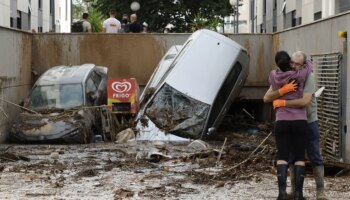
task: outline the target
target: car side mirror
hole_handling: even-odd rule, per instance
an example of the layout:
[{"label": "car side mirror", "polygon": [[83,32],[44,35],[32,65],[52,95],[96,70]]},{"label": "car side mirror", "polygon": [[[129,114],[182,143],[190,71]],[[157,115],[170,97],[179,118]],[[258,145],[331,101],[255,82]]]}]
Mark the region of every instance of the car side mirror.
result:
[{"label": "car side mirror", "polygon": [[216,128],[214,127],[210,127],[208,130],[207,135],[211,135],[216,133]]}]

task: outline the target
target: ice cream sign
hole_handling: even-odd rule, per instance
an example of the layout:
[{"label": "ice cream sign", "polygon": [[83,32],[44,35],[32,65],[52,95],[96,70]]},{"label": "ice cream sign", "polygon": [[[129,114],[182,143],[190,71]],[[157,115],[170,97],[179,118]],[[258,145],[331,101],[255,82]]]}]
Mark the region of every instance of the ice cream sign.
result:
[{"label": "ice cream sign", "polygon": [[108,106],[111,111],[121,113],[136,113],[138,109],[138,107],[139,89],[135,78],[113,78],[108,80]]},{"label": "ice cream sign", "polygon": [[114,81],[116,82],[112,82],[111,87],[114,92],[113,94],[113,98],[129,98],[130,96],[130,94],[129,93],[132,87],[132,83],[129,81],[119,82],[121,81]]}]

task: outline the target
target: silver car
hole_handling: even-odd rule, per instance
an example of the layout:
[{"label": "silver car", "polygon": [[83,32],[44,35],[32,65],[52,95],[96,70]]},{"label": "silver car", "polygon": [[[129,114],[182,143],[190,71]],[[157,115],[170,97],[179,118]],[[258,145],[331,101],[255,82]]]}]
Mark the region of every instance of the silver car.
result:
[{"label": "silver car", "polygon": [[211,134],[215,132],[236,97],[238,97],[248,75],[249,56],[246,50],[240,45],[234,41],[218,33],[207,30],[199,30],[190,36],[172,62],[163,73],[153,94],[142,109],[140,115],[141,120],[153,124],[149,127],[156,127],[161,131],[165,133],[170,133],[178,136],[190,138],[200,138],[207,134]]},{"label": "silver car", "polygon": [[85,64],[78,66],[60,66],[54,67],[46,71],[36,82],[33,87],[30,95],[24,106],[35,112],[23,111],[13,126],[10,135],[10,140],[13,142],[50,142],[87,143],[93,141],[95,136],[100,131],[100,114],[99,110],[96,106],[106,104],[107,94],[107,68],[103,67],[98,67],[92,64]]}]

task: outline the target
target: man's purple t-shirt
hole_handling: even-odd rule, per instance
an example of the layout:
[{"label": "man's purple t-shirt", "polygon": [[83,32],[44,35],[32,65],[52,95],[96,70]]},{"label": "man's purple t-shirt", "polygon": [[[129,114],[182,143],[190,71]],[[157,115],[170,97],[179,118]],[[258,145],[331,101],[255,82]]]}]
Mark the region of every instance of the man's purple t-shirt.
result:
[{"label": "man's purple t-shirt", "polygon": [[[303,69],[295,71],[290,71],[284,72],[278,69],[271,71],[269,78],[269,81],[271,85],[273,90],[277,90],[281,88],[285,84],[289,82],[293,78],[298,84],[298,88],[295,92],[290,92],[279,98],[285,100],[298,99],[303,97],[304,86],[307,78],[312,71],[312,62],[307,60],[305,66]],[[307,120],[306,109],[305,107],[303,108],[279,107],[281,108],[277,108],[276,115],[276,121],[285,120],[291,121],[292,120]]]}]

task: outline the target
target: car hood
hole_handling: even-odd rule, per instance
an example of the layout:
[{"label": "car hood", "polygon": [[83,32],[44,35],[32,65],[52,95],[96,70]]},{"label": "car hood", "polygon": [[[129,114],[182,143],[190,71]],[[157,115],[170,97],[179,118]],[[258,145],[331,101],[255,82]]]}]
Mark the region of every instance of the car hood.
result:
[{"label": "car hood", "polygon": [[12,128],[12,133],[21,133],[30,136],[36,136],[53,135],[58,134],[64,132],[69,132],[77,129],[82,126],[82,122],[85,121],[86,116],[85,112],[81,110],[82,111],[56,113],[44,114],[39,114],[21,113],[18,119]]}]

